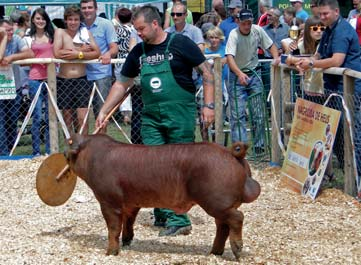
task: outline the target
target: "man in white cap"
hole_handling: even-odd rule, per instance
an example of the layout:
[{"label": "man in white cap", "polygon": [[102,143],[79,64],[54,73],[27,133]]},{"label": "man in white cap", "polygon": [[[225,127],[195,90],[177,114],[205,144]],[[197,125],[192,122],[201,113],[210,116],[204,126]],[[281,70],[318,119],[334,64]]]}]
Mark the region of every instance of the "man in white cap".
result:
[{"label": "man in white cap", "polygon": [[231,0],[231,1],[228,6],[229,14],[229,15],[226,19],[222,21],[219,27],[221,28],[224,34],[225,38],[225,43],[226,43],[230,32],[235,28],[239,27],[238,26],[235,20],[237,15],[242,8],[242,2],[239,0]]},{"label": "man in white cap", "polygon": [[[238,28],[231,30],[227,43],[225,52],[230,70],[229,79],[229,85],[227,85],[227,91],[229,95],[230,111],[231,133],[232,142],[240,141],[247,142],[247,131],[246,110],[247,98],[252,94],[262,91],[262,86],[258,64],[258,46],[265,50],[269,50],[276,65],[279,61],[278,49],[273,43],[272,39],[266,33],[263,28],[257,25],[253,24],[253,15],[251,10],[246,9],[242,9],[236,18]],[[261,106],[252,106],[252,108],[259,110],[254,112],[252,129],[259,132],[264,130],[263,125],[262,110]],[[263,148],[264,139],[258,138],[254,144],[256,153],[261,153]]]},{"label": "man in white cap", "polygon": [[304,0],[290,0],[291,5],[296,9],[296,18],[300,18],[304,22],[306,21],[309,15],[303,8],[303,4]]}]

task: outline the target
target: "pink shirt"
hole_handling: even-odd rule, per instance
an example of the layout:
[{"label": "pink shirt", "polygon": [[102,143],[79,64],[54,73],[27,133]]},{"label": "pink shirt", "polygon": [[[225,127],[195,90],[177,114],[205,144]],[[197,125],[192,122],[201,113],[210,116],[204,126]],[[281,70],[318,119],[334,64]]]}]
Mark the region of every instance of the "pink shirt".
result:
[{"label": "pink shirt", "polygon": [[[38,44],[32,41],[31,48],[35,55],[35,58],[53,58],[53,43],[44,43]],[[29,79],[34,80],[40,80],[47,79],[47,64],[32,64],[31,67],[29,74]]]}]

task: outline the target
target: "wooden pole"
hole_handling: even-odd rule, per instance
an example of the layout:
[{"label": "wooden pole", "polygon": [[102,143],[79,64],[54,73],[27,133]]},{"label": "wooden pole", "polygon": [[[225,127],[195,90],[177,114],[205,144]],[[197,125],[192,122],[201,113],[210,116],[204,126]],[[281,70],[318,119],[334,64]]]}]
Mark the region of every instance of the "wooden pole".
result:
[{"label": "wooden pole", "polygon": [[272,93],[273,107],[271,107],[271,125],[272,129],[271,142],[272,147],[271,152],[271,164],[276,165],[280,165],[281,159],[281,150],[278,144],[278,137],[279,127],[281,123],[281,112],[280,108],[281,96],[281,69],[279,66],[271,65],[271,85]]},{"label": "wooden pole", "polygon": [[281,112],[283,113],[282,124],[283,129],[284,127],[284,145],[287,146],[289,139],[289,134],[285,133],[286,124],[292,124],[292,114],[293,110],[291,111],[285,111],[287,107],[291,101],[292,96],[291,93],[291,73],[290,69],[282,68],[281,76],[282,88],[282,108]]},{"label": "wooden pole", "polygon": [[221,59],[220,57],[216,57],[215,59],[214,57],[214,70],[215,92],[215,142],[221,145],[223,145],[224,141],[223,122],[223,108],[222,77],[222,66]]},{"label": "wooden pole", "polygon": [[[55,153],[59,152],[59,147],[58,128],[58,124],[55,109],[51,103],[50,105],[50,98],[48,95],[49,108],[48,106],[49,116],[49,125],[50,145],[50,149],[51,153]],[[50,63],[47,65],[48,81],[48,86],[56,102],[57,97],[56,78],[56,70],[55,63]]]},{"label": "wooden pole", "polygon": [[[353,147],[351,141],[351,137],[349,127],[345,115],[343,115],[343,120],[344,142],[344,192],[350,195],[354,196],[356,193],[355,173],[356,165],[353,164]],[[354,92],[354,78],[343,74],[343,80],[344,98],[346,105],[350,112],[350,116],[352,127],[352,132],[353,136],[355,135],[354,131],[355,127],[354,110],[354,102],[353,98]]]}]

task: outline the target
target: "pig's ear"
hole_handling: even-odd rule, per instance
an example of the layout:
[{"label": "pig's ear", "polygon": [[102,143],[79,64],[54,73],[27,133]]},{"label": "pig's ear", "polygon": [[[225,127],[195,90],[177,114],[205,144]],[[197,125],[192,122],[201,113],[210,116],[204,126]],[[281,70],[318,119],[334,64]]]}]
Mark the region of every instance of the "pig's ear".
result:
[{"label": "pig's ear", "polygon": [[243,159],[245,158],[248,147],[249,146],[245,143],[241,142],[236,142],[232,145],[231,149],[232,155],[239,159]]}]

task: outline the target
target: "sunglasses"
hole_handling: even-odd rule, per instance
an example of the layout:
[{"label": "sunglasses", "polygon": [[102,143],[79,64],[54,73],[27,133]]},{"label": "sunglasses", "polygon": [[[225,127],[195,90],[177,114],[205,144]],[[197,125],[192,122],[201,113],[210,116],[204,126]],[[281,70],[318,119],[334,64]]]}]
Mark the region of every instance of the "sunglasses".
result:
[{"label": "sunglasses", "polygon": [[326,27],[324,26],[310,26],[310,28],[311,30],[316,32],[316,31],[320,30],[321,31],[325,31]]},{"label": "sunglasses", "polygon": [[175,16],[180,17],[184,15],[186,13],[176,12],[171,12],[170,14],[173,18]]}]

